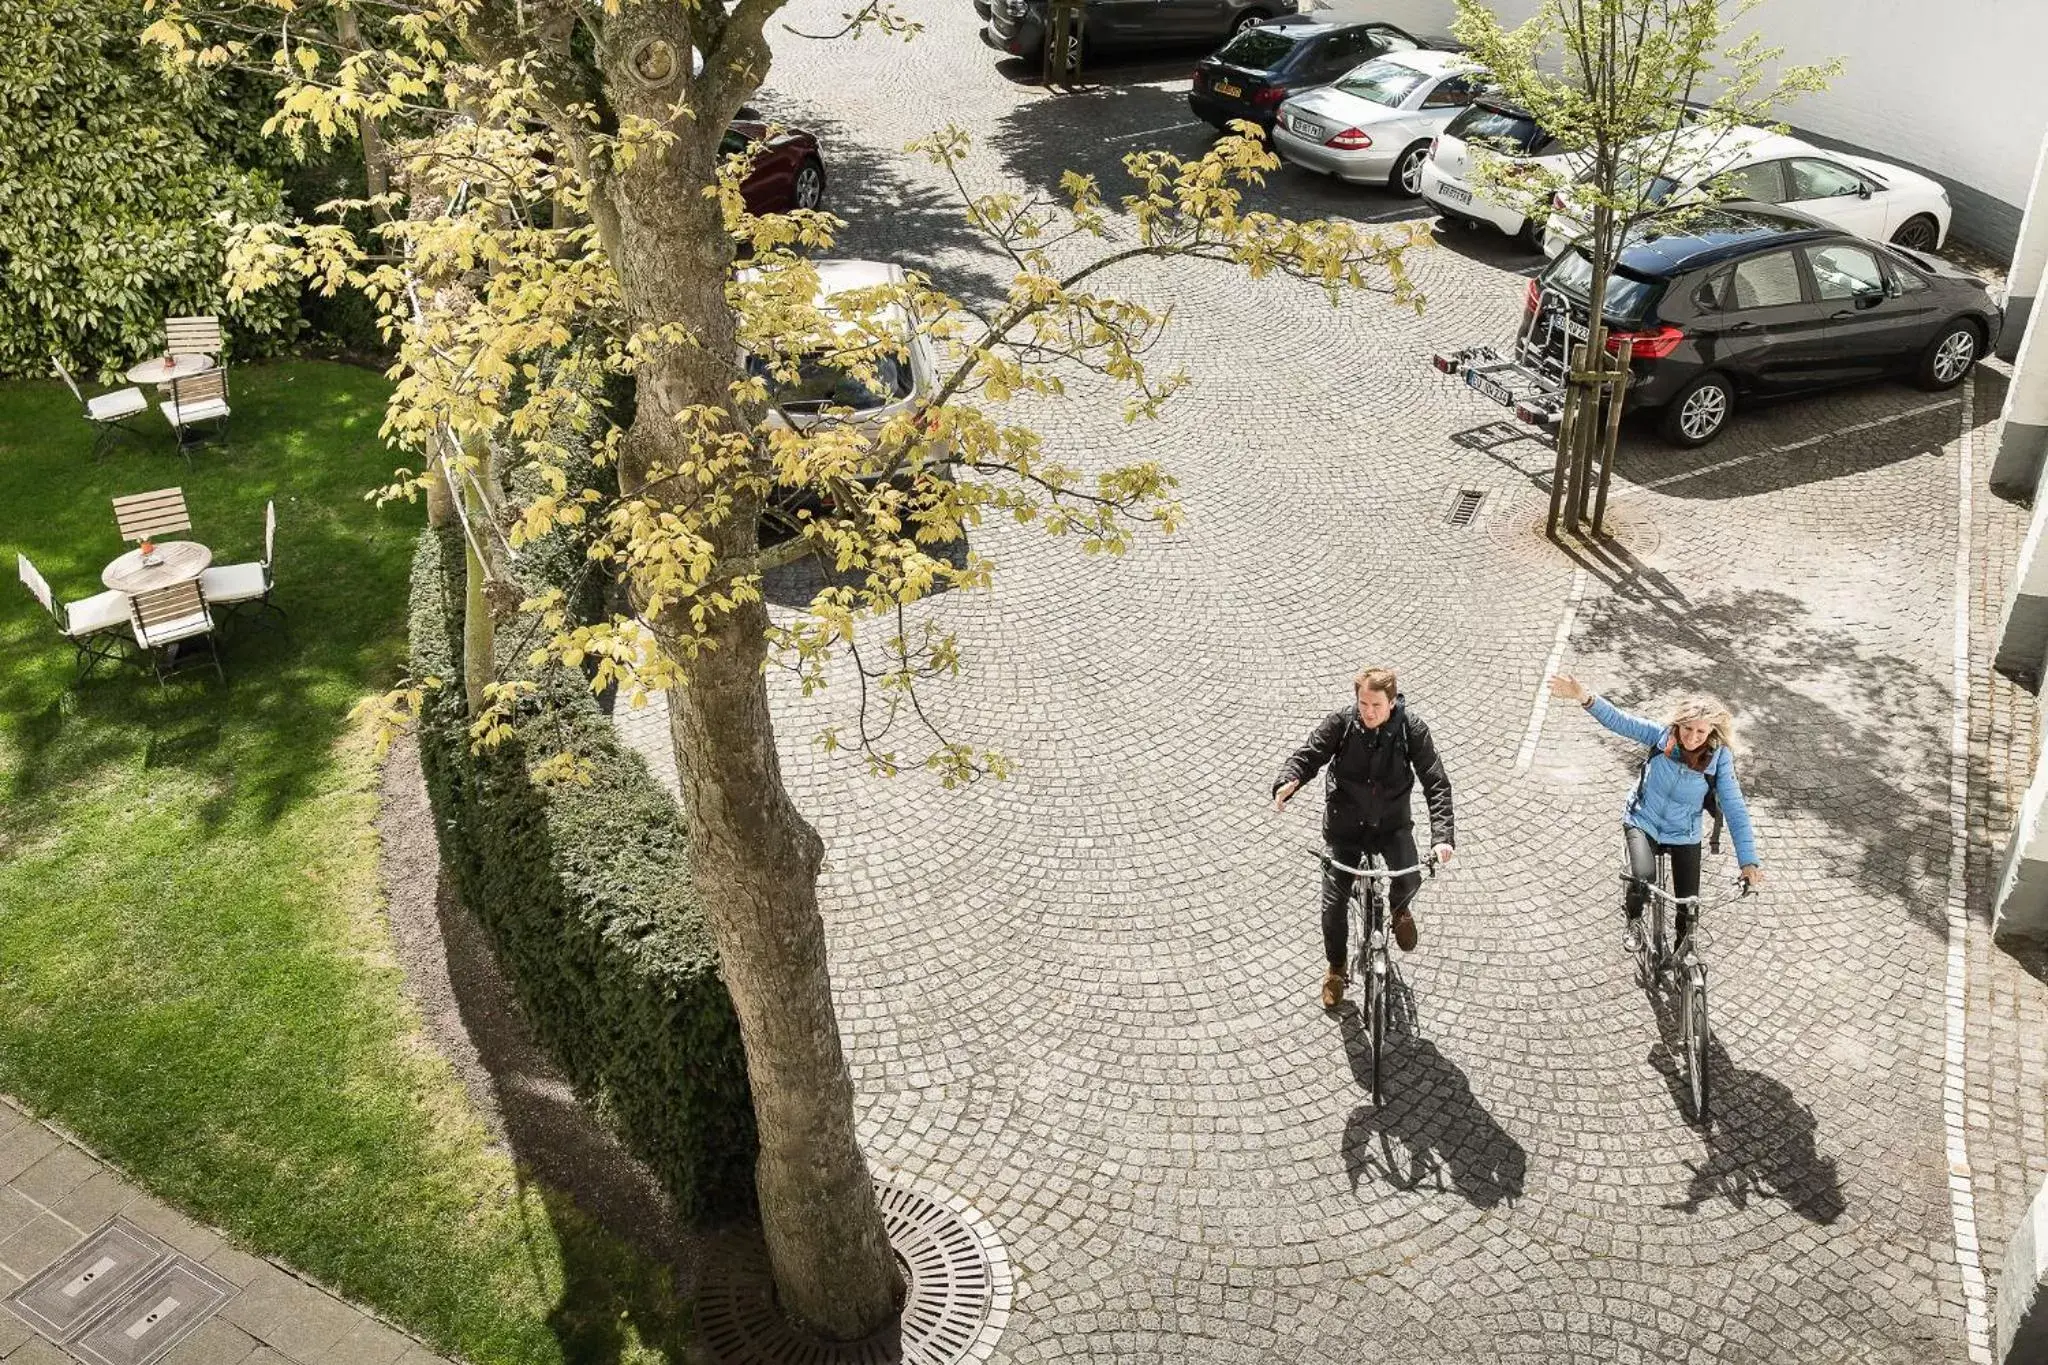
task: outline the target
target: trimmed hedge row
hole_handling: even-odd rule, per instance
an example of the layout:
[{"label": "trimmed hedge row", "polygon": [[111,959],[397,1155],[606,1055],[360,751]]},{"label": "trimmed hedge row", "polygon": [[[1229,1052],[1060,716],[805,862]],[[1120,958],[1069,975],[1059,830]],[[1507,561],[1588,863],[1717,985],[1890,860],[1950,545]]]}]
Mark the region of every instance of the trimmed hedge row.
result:
[{"label": "trimmed hedge row", "polygon": [[[700,1223],[751,1213],[756,1135],[738,1026],[691,883],[687,837],[675,802],[617,737],[580,675],[554,667],[535,677],[539,693],[514,725],[515,737],[484,755],[470,752],[461,677],[464,554],[459,531],[428,529],[420,539],[413,568],[410,630],[413,677],[440,677],[444,686],[427,692],[418,725],[420,751],[446,862],[467,905],[486,927],[537,1036],[577,1088],[667,1186],[681,1218]],[[527,748],[549,753],[565,748],[590,761],[594,785],[534,785],[527,773]],[[500,627],[501,660],[524,676],[525,624]]]}]

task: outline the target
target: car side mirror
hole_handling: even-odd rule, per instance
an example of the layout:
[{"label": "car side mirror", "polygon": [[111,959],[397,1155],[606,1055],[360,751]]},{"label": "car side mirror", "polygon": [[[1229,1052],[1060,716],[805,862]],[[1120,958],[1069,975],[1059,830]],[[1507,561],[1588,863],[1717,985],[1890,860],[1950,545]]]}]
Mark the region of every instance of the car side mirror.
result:
[{"label": "car side mirror", "polygon": [[1878,305],[1891,295],[1889,290],[1872,290],[1858,293],[1856,297],[1856,306],[1862,310],[1867,310]]},{"label": "car side mirror", "polygon": [[1871,186],[1867,182],[1859,184],[1857,192],[1859,199],[1868,200],[1872,197],[1873,191]]}]

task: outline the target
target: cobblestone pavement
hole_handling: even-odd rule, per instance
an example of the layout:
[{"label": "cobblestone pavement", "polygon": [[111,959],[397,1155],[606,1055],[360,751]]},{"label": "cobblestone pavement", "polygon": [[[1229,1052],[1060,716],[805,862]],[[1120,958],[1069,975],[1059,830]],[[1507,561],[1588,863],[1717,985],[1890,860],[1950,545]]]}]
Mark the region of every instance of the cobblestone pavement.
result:
[{"label": "cobblestone pavement", "polygon": [[[1000,564],[995,592],[927,604],[963,641],[969,675],[927,698],[946,726],[1015,757],[1015,780],[951,794],[918,777],[873,782],[809,741],[852,697],[780,698],[787,775],[829,844],[825,905],[837,988],[872,1158],[965,1194],[1007,1238],[1021,1283],[999,1358],[1014,1361],[1931,1361],[1968,1359],[1942,1128],[1951,679],[1959,442],[1998,408],[1987,374],[1968,422],[1962,398],[1882,385],[1746,415],[1720,444],[1685,455],[1630,437],[1617,479],[1618,550],[1574,563],[1538,536],[1546,452],[1427,368],[1431,349],[1507,335],[1532,261],[1496,239],[1453,234],[1412,263],[1430,299],[1423,317],[1190,266],[1123,275],[1120,286],[1178,309],[1157,365],[1185,364],[1197,383],[1162,421],[1128,429],[1084,392],[1032,414],[1062,456],[1157,456],[1183,478],[1188,527],[1106,563],[1008,526],[974,538]],[[893,256],[970,293],[1000,286],[925,167],[894,149],[946,121],[977,133],[976,188],[1051,186],[1066,165],[1110,176],[1123,150],[1203,146],[1170,79],[1053,97],[1011,78],[977,40],[971,8],[946,0],[914,43],[781,44],[767,106],[822,133],[848,253]],[[1516,769],[1546,659],[1576,593],[1567,665],[1627,704],[1697,685],[1726,694],[1748,722],[1744,769],[1772,881],[1764,898],[1713,916],[1716,1124],[1685,1122],[1664,1019],[1629,981],[1616,914],[1617,821],[1633,758],[1570,707],[1550,713],[1526,771]],[[1423,892],[1421,950],[1400,964],[1409,1007],[1381,1110],[1362,1092],[1357,1015],[1318,1009],[1312,798],[1278,818],[1262,805],[1273,769],[1366,661],[1390,663],[1436,731],[1457,790],[1461,842],[1454,874]],[[1973,946],[1974,1050],[2024,1054],[2029,1071],[1970,1072],[1983,1231],[2001,1237],[2042,1168],[2040,982]],[[1973,666],[1977,848],[1994,847],[2024,766],[2026,708]],[[1284,171],[1264,195],[1281,212],[1399,218],[1403,203]],[[1978,499],[1979,659],[2020,514]],[[1459,489],[1486,493],[1478,524],[1455,530],[1444,513]],[[661,765],[659,712],[626,720]],[[801,0],[789,22],[828,30],[833,6]],[[808,594],[800,573],[774,586],[785,603]]]}]

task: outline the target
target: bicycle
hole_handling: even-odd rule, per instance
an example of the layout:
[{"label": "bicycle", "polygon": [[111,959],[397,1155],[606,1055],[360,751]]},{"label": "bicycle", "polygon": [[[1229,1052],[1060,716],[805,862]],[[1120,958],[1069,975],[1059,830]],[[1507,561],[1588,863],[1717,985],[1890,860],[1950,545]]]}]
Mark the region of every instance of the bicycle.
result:
[{"label": "bicycle", "polygon": [[1435,858],[1425,858],[1415,866],[1397,870],[1375,867],[1356,868],[1338,862],[1326,849],[1317,852],[1324,865],[1354,875],[1350,903],[1353,952],[1352,973],[1347,973],[1347,984],[1357,975],[1363,994],[1359,1007],[1366,1026],[1371,1062],[1371,1097],[1375,1106],[1382,1104],[1382,1047],[1385,1034],[1391,963],[1387,947],[1388,888],[1394,878],[1425,870],[1434,879],[1437,867]]},{"label": "bicycle", "polygon": [[[1681,898],[1670,894],[1668,865],[1659,858],[1655,881],[1635,877],[1626,871],[1619,877],[1625,885],[1640,886],[1647,894],[1646,925],[1638,925],[1636,957],[1637,981],[1645,991],[1677,986],[1681,1062],[1685,1092],[1691,1100],[1693,1121],[1704,1124],[1710,1121],[1710,1075],[1707,1058],[1712,1037],[1708,1016],[1707,969],[1694,943],[1706,909],[1698,895]],[[1681,905],[1691,906],[1690,922],[1684,939],[1666,946],[1665,907],[1669,905],[1674,914]],[[1714,910],[1750,894],[1749,882],[1737,878],[1738,893],[1714,903]]]}]

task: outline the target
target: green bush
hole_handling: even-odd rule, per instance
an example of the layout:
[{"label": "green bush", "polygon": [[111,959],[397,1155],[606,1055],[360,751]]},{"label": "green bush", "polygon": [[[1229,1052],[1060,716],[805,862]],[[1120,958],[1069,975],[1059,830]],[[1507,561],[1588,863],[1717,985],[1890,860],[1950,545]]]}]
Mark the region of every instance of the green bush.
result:
[{"label": "green bush", "polygon": [[149,19],[140,0],[10,0],[0,4],[0,373],[48,377],[52,355],[84,374],[109,375],[159,350],[167,314],[218,314],[234,333],[228,349],[236,359],[249,359],[289,336],[298,324],[291,289],[273,289],[231,306],[221,282],[225,226],[218,218],[275,219],[282,215],[281,188],[252,141],[267,97],[261,87],[224,75],[185,88],[165,81],[137,40]]},{"label": "green bush", "polygon": [[[756,1137],[738,1027],[705,922],[692,894],[687,839],[676,804],[635,755],[624,749],[578,674],[554,668],[535,677],[539,692],[514,725],[516,737],[482,756],[470,752],[461,682],[463,556],[460,533],[428,530],[415,556],[411,602],[411,665],[415,678],[438,677],[445,685],[427,692],[418,727],[421,753],[446,861],[467,904],[486,927],[535,1031],[578,1090],[661,1177],[683,1218],[702,1223],[751,1211]],[[526,754],[563,750],[588,760],[593,785],[532,783]],[[518,671],[523,626],[502,628],[500,658]]]}]

